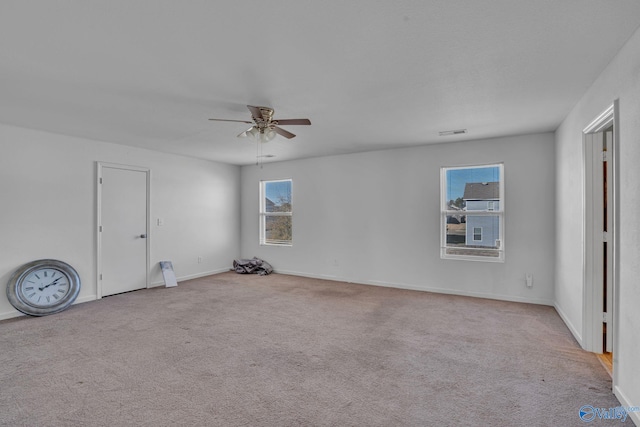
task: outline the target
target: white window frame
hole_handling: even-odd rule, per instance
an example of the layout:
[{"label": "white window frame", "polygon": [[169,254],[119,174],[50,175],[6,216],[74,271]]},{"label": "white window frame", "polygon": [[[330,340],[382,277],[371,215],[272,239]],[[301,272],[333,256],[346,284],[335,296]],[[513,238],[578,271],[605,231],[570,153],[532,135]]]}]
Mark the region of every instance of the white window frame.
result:
[{"label": "white window frame", "polygon": [[[505,257],[504,232],[504,214],[505,198],[504,185],[505,181],[504,168],[504,163],[500,163],[469,165],[467,166],[445,166],[441,167],[441,225],[441,259],[448,259],[485,262],[504,262]],[[496,203],[493,203],[493,210],[489,209],[488,203],[486,211],[479,210],[473,211],[473,215],[499,217],[499,237],[496,241],[497,249],[492,249],[497,252],[497,256],[475,255],[456,254],[448,253],[447,249],[451,249],[451,247],[447,247],[447,216],[457,216],[462,214],[467,215],[466,211],[462,211],[449,209],[447,197],[447,171],[453,170],[468,169],[486,168],[490,167],[498,167],[500,176],[499,187],[500,198],[497,204],[499,209],[495,209]],[[464,248],[466,252],[477,250],[479,254],[483,249]]]},{"label": "white window frame", "polygon": [[[259,244],[267,246],[292,246],[293,240],[293,229],[291,231],[291,240],[287,241],[267,241],[266,236],[266,222],[268,217],[293,217],[293,184],[292,179],[278,179],[276,180],[261,180],[259,192],[260,197],[259,206],[259,215],[260,219],[259,230]],[[291,189],[291,202],[290,200],[291,210],[288,212],[267,212],[266,207],[266,185],[270,183],[275,183],[277,182],[289,182]],[[293,219],[292,222],[292,228],[293,226]]]}]

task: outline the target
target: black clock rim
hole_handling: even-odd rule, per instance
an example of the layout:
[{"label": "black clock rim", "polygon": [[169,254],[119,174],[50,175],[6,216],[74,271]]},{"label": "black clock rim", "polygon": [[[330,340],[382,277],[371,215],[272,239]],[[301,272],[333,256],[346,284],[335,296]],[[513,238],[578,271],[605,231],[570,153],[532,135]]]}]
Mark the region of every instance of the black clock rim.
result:
[{"label": "black clock rim", "polygon": [[[71,266],[63,261],[52,259],[43,259],[29,262],[23,265],[16,270],[10,279],[7,285],[7,296],[10,303],[19,311],[25,314],[33,316],[42,316],[57,313],[66,309],[74,302],[78,295],[80,290],[80,279],[76,270]],[[25,277],[35,270],[44,268],[49,268],[57,270],[66,276],[69,282],[69,290],[66,295],[53,305],[43,306],[34,304],[23,298],[21,290],[21,284]]]}]

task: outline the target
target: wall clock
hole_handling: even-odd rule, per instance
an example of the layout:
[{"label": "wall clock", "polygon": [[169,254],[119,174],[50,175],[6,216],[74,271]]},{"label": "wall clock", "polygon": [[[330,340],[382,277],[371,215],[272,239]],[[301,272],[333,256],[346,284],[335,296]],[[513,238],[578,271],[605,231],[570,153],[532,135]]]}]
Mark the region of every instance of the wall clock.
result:
[{"label": "wall clock", "polygon": [[30,262],[23,265],[14,272],[7,285],[7,296],[10,303],[22,313],[34,316],[43,316],[59,312],[69,307],[75,300],[80,290],[81,282],[78,274],[74,268],[62,261],[50,259],[43,259]]}]

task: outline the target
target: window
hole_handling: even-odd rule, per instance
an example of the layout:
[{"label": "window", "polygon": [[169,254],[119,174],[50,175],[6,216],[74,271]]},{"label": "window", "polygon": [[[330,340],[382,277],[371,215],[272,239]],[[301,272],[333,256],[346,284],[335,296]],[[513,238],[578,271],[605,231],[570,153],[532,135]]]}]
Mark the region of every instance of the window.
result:
[{"label": "window", "polygon": [[504,262],[504,181],[503,164],[460,167],[442,167],[441,172],[441,258],[456,259]]},{"label": "window", "polygon": [[473,240],[476,241],[482,241],[482,228],[480,227],[474,227],[473,230]]},{"label": "window", "polygon": [[260,244],[273,245],[292,245],[292,179],[268,181],[260,181]]}]

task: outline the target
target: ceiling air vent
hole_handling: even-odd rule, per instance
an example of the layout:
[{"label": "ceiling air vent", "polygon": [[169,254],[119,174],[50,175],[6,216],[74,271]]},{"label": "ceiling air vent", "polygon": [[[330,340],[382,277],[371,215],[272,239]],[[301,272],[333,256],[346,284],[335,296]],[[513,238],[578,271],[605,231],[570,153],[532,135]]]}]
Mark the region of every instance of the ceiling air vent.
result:
[{"label": "ceiling air vent", "polygon": [[442,136],[457,135],[461,134],[465,134],[467,133],[467,129],[458,129],[460,130],[455,130],[443,131],[439,132],[439,135]]}]

